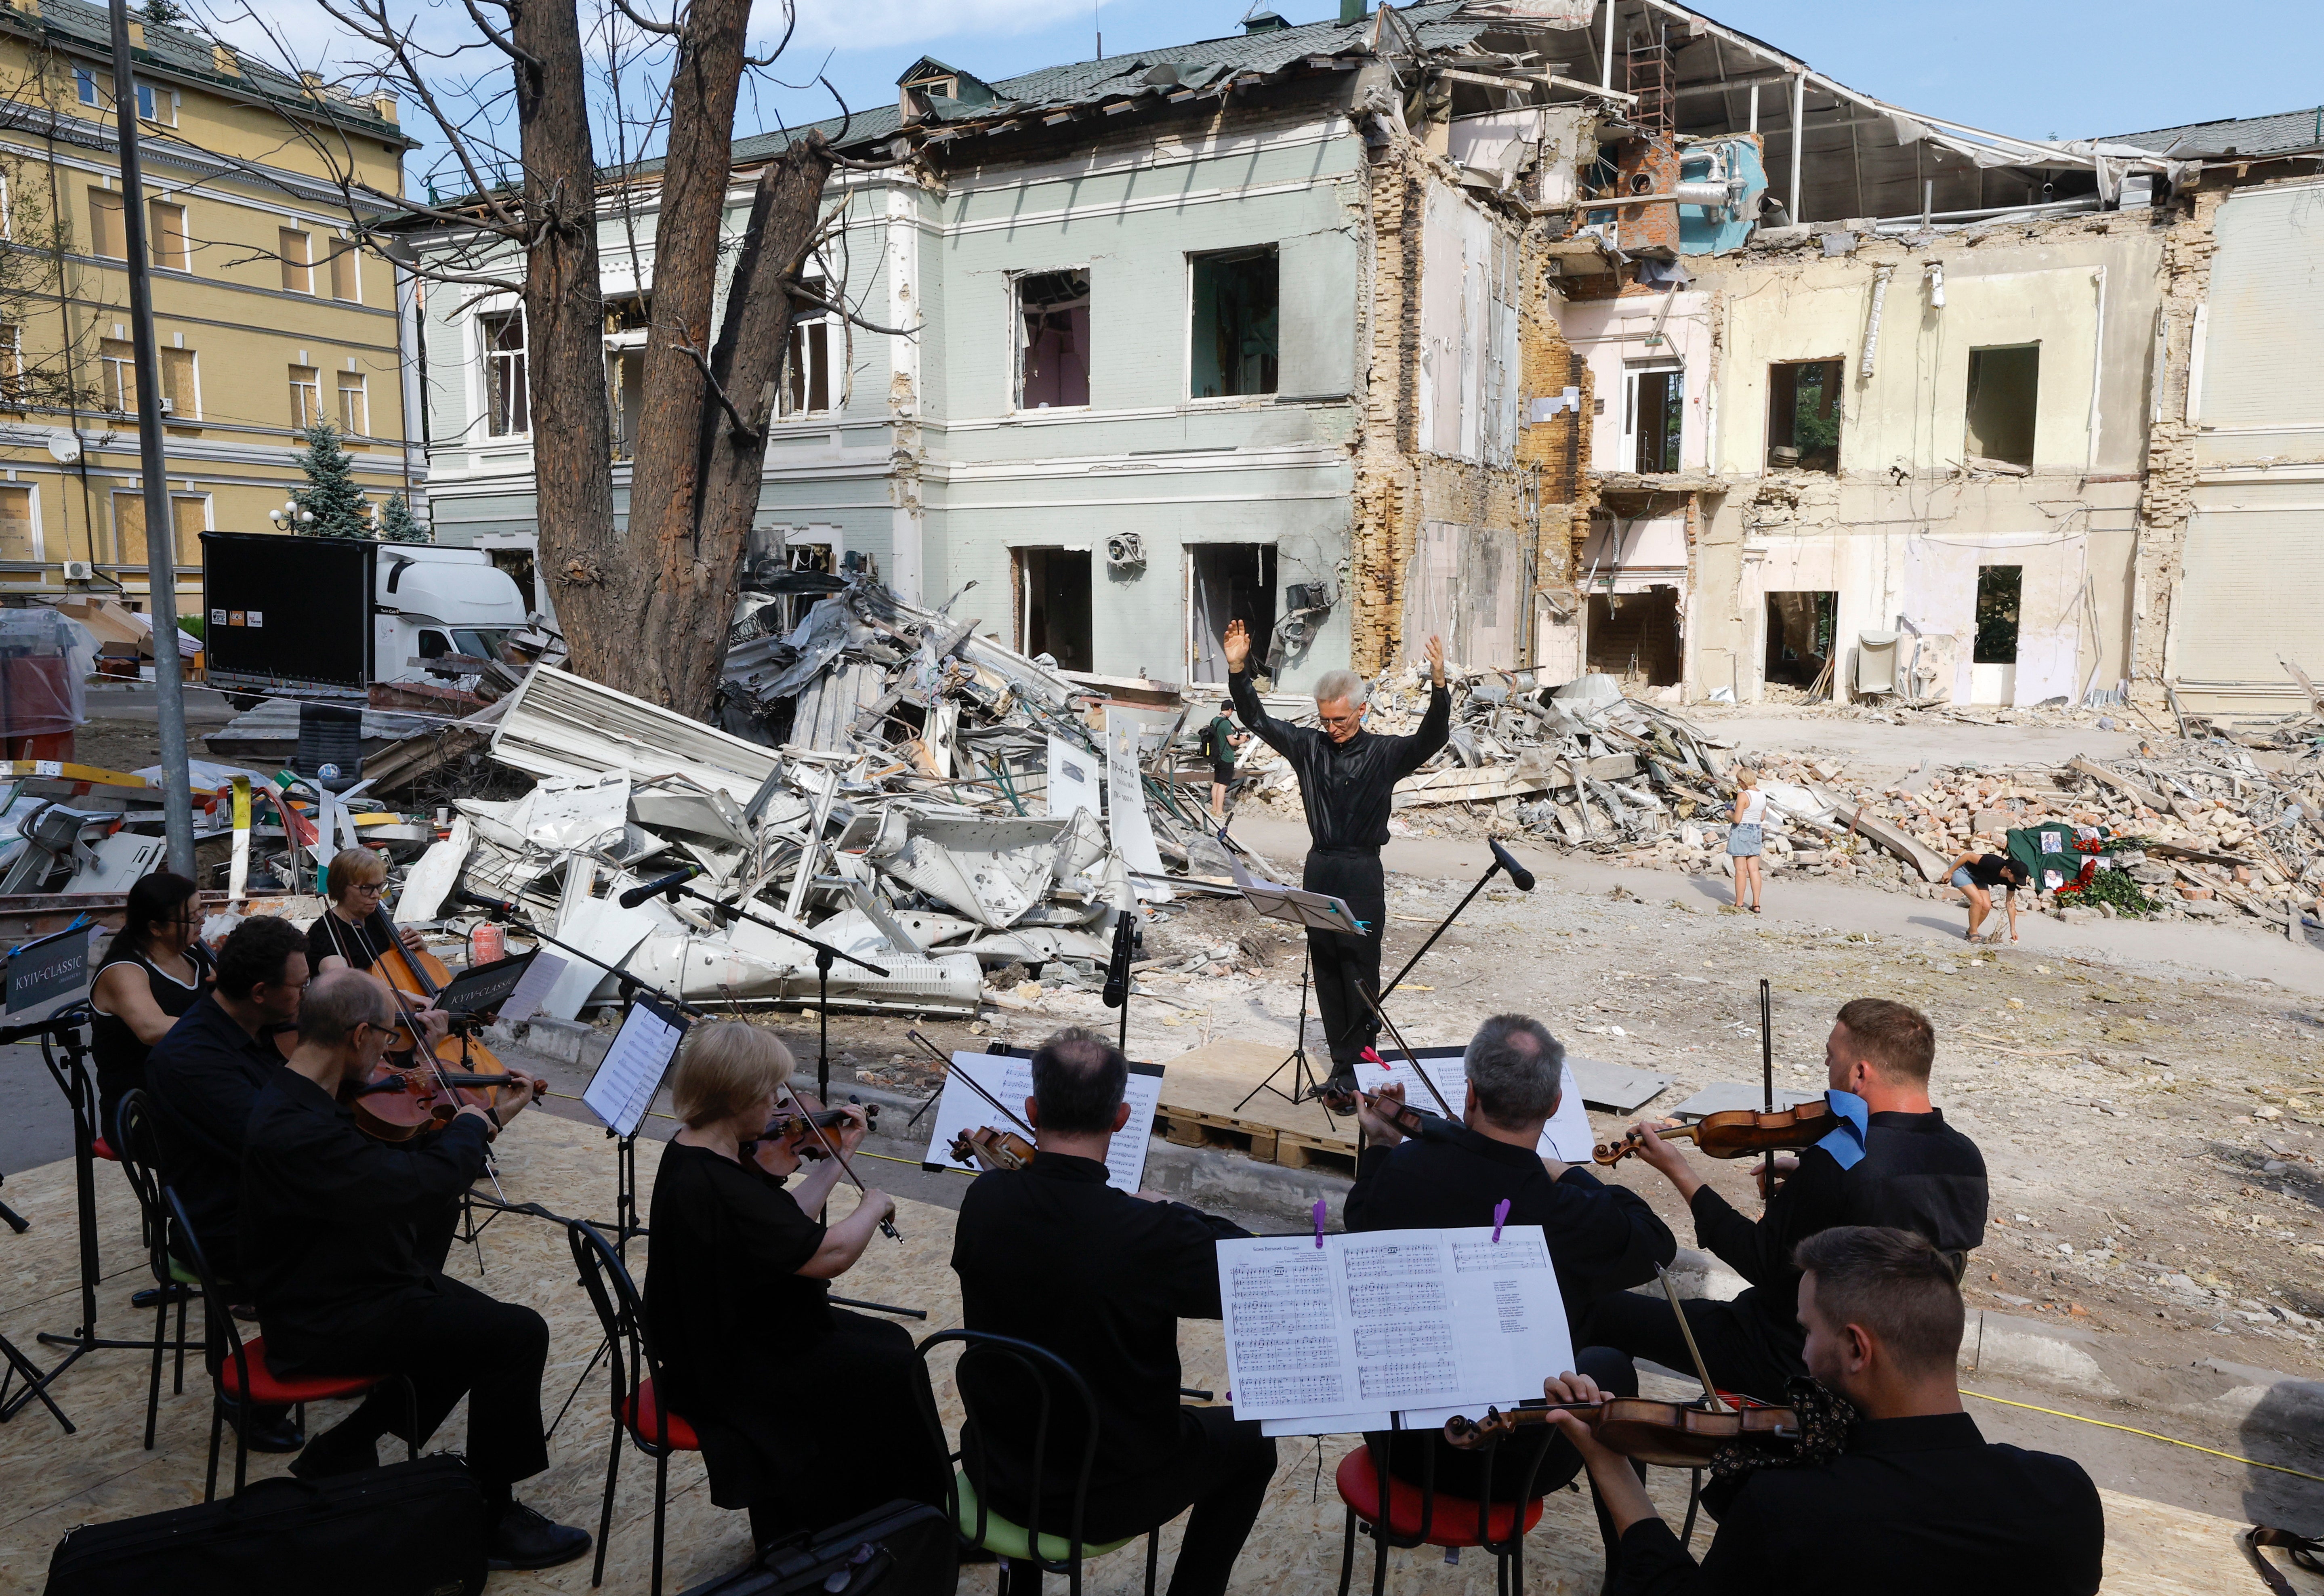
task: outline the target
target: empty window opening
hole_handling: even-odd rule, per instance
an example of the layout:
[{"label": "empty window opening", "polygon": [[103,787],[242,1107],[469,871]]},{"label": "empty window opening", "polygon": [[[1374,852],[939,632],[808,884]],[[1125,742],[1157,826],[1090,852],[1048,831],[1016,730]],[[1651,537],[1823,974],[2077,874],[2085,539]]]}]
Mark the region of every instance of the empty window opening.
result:
[{"label": "empty window opening", "polygon": [[1015,280],[1019,326],[1018,408],[1027,410],[1090,404],[1090,355],[1091,279],[1088,270],[1074,270],[1026,274]]},{"label": "empty window opening", "polygon": [[1633,369],[1628,375],[1625,427],[1632,438],[1632,468],[1640,475],[1679,472],[1684,393],[1683,370],[1674,364]]},{"label": "empty window opening", "polygon": [[650,324],[650,295],[643,293],[607,296],[603,302],[608,392],[611,407],[611,457],[617,462],[633,457],[642,411],[642,389],[645,346]]},{"label": "empty window opening", "polygon": [[[784,414],[818,413],[835,409],[838,389],[832,365],[834,349],[845,347],[837,318],[826,312],[793,322],[787,344],[784,379],[780,388],[781,408]],[[831,303],[827,279],[821,277],[804,277],[800,288],[813,300]]]},{"label": "empty window opening", "polygon": [[1969,355],[1967,397],[1966,449],[1969,455],[2013,464],[2030,470],[2033,466],[2038,385],[2039,344],[1971,349]]},{"label": "empty window opening", "polygon": [[1050,655],[1059,669],[1089,672],[1093,669],[1092,579],[1092,558],[1090,550],[1050,548],[1013,549],[1012,563],[1016,565],[1019,650],[1029,656]]},{"label": "empty window opening", "polygon": [[1272,393],[1278,388],[1278,256],[1274,245],[1263,248],[1192,257],[1192,322],[1190,392],[1195,398]]},{"label": "empty window opening", "polygon": [[1767,465],[1781,468],[1795,468],[1838,474],[1841,423],[1840,392],[1844,362],[1830,360],[1771,364]]},{"label": "empty window opening", "polygon": [[2017,660],[2023,569],[2021,566],[1980,566],[1977,602],[1977,626],[1972,662],[1981,665],[2014,664]]},{"label": "empty window opening", "polygon": [[1254,642],[1254,660],[1262,664],[1266,660],[1277,613],[1277,549],[1272,544],[1220,543],[1187,547],[1189,680],[1223,684],[1228,675],[1222,642],[1230,623],[1242,621]]},{"label": "empty window opening", "polygon": [[1766,645],[1763,678],[1766,682],[1805,687],[1815,687],[1830,663],[1836,624],[1837,592],[1790,591],[1766,594]]},{"label": "empty window opening", "polygon": [[1633,684],[1657,687],[1675,685],[1681,680],[1682,657],[1678,589],[1674,586],[1654,586],[1642,593],[1591,594],[1588,600],[1588,670],[1615,676]]}]

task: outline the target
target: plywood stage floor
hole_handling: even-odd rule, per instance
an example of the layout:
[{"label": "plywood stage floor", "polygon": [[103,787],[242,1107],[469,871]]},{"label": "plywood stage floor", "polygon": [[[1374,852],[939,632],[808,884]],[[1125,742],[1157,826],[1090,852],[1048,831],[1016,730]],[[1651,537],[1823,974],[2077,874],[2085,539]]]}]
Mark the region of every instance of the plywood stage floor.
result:
[{"label": "plywood stage floor", "polygon": [[[0,1428],[0,1591],[39,1591],[55,1543],[69,1527],[199,1501],[209,1408],[197,1364],[182,1397],[163,1393],[155,1449],[141,1447],[147,1364],[135,1352],[103,1352],[83,1359],[54,1388],[79,1433],[66,1436],[36,1404]],[[1236,1591],[1325,1596],[1337,1587],[1343,1517],[1329,1476],[1354,1438],[1285,1439],[1276,1485],[1236,1574]],[[9,1176],[2,1195],[33,1222],[23,1236],[0,1232],[0,1331],[46,1363],[55,1352],[34,1343],[38,1330],[70,1331],[78,1316],[72,1165],[63,1162]],[[2129,1596],[2257,1588],[2232,1543],[2234,1523],[2109,1492],[2107,1591]],[[600,1336],[558,1227],[503,1215],[482,1237],[482,1288],[542,1311],[554,1331],[545,1409],[553,1418],[587,1365]],[[535,1113],[518,1121],[503,1141],[499,1178],[512,1201],[538,1201],[555,1212],[604,1218],[613,1205],[613,1145],[584,1126]],[[951,1212],[907,1203],[897,1216],[904,1244],[880,1242],[840,1285],[842,1295],[925,1308],[927,1333],[958,1323],[958,1298],[950,1269]],[[550,1471],[520,1488],[521,1498],[559,1521],[595,1525],[609,1429],[606,1376],[594,1370],[552,1435]],[[671,1470],[666,1590],[675,1592],[741,1564],[750,1553],[743,1518],[711,1505],[698,1462],[681,1455]],[[129,1296],[146,1282],[134,1203],[117,1169],[97,1169],[101,1258],[98,1333],[124,1338],[151,1333],[151,1316],[130,1309]],[[1587,1496],[1557,1492],[1527,1545],[1528,1590],[1585,1596],[1599,1590],[1601,1561]],[[632,1453],[625,1457],[605,1589],[644,1592],[650,1555],[650,1463]],[[1452,1568],[1434,1552],[1391,1554],[1391,1591],[1483,1596],[1493,1588],[1492,1560],[1471,1551]],[[1224,1392],[1226,1368],[1216,1325],[1190,1323],[1181,1330],[1186,1384]],[[1139,1542],[1090,1566],[1093,1595],[1138,1591],[1143,1582]],[[495,1593],[587,1590],[587,1560],[544,1573],[493,1575]],[[1684,1500],[1684,1477],[1657,1470],[1651,1483],[1675,1523]],[[989,1596],[995,1579],[990,1565],[964,1570],[962,1591]],[[659,1144],[640,1144],[640,1184],[650,1191]],[[282,1471],[289,1459],[253,1454],[254,1478]],[[458,1448],[465,1423],[457,1413],[432,1445]],[[954,1425],[959,1417],[942,1367],[937,1386]],[[476,1279],[477,1254],[455,1253],[454,1266]],[[1164,1582],[1176,1550],[1176,1528],[1164,1532]],[[335,1421],[333,1407],[310,1411],[309,1425]],[[1360,1578],[1369,1578],[1369,1546],[1359,1544]]]}]

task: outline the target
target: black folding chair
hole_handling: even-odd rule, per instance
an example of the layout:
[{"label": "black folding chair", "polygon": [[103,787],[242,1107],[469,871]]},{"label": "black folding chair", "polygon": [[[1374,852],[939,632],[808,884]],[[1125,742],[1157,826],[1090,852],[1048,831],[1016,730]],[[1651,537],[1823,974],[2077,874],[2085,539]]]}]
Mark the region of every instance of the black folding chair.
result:
[{"label": "black folding chair", "polygon": [[[174,1256],[170,1246],[170,1218],[164,1204],[159,1166],[159,1145],[146,1094],[141,1087],[125,1093],[116,1107],[112,1138],[118,1160],[137,1200],[154,1290],[156,1318],[143,1446],[147,1451],[154,1447],[160,1388],[165,1350],[176,1352],[172,1393],[182,1395],[188,1298],[200,1288],[198,1275]],[[177,1309],[176,1337],[168,1338],[168,1315],[173,1297]]]},{"label": "black folding chair", "polygon": [[[953,1523],[964,1544],[992,1553],[1001,1559],[1000,1596],[1038,1596],[1043,1573],[1065,1574],[1072,1596],[1081,1596],[1083,1563],[1130,1544],[1137,1535],[1096,1544],[1084,1541],[1084,1505],[1097,1452],[1098,1421],[1093,1397],[1083,1378],[1059,1356],[1032,1342],[961,1328],[932,1335],[918,1344],[924,1362],[932,1349],[951,1342],[964,1343],[954,1377],[966,1414],[961,1450],[951,1450],[932,1411],[927,1419],[938,1445],[959,1465],[947,1493]],[[1019,1425],[1031,1415],[1029,1479],[1037,1482],[1028,1507],[1028,1521],[1021,1526],[994,1509],[981,1481],[990,1480],[986,1438],[995,1433],[989,1421],[1005,1413]],[[1053,1440],[1074,1455],[1071,1506],[1063,1536],[1043,1531],[1043,1497]],[[1156,1585],[1159,1524],[1146,1531],[1145,1593],[1151,1596]]]}]

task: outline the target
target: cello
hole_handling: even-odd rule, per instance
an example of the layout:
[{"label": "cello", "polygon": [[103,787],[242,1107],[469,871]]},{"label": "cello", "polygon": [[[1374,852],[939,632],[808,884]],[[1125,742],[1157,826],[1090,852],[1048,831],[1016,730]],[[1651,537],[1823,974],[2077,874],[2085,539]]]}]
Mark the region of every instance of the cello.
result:
[{"label": "cello", "polygon": [[[384,948],[375,947],[365,921],[331,924],[332,937],[349,936],[371,960],[366,973],[388,988],[403,1022],[392,1050],[415,1054],[412,1066],[383,1066],[358,1093],[353,1108],[360,1126],[379,1139],[399,1141],[449,1121],[469,1103],[483,1107],[497,1126],[502,1086],[477,1084],[479,1080],[507,1075],[507,1066],[465,1028],[447,1034],[421,1064],[421,1028],[413,1004],[433,1002],[451,973],[425,948],[414,955],[383,903],[374,912],[387,932]],[[400,1085],[390,1085],[391,1075],[403,1077]],[[337,919],[327,908],[326,919]]]}]

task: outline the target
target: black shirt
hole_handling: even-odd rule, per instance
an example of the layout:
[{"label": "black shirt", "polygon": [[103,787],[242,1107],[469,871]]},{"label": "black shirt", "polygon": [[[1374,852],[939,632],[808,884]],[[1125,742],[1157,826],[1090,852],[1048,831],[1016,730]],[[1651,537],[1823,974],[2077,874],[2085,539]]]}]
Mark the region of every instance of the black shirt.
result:
[{"label": "black shirt", "polygon": [[1452,1124],[1437,1137],[1409,1139],[1394,1147],[1366,1146],[1344,1210],[1349,1231],[1490,1225],[1497,1204],[1509,1200],[1508,1225],[1540,1224],[1570,1314],[1600,1293],[1650,1281],[1655,1265],[1667,1265],[1675,1255],[1676,1239],[1641,1196],[1624,1185],[1605,1184],[1578,1165],[1553,1182],[1536,1152]]},{"label": "black shirt", "polygon": [[[145,1066],[150,1049],[122,1017],[93,1010],[89,1038],[101,1097],[99,1135],[111,1136],[115,1105],[129,1091],[143,1086]],[[141,951],[118,941],[97,973],[99,979],[110,969],[123,965],[142,973],[156,1007],[173,1019],[181,1017],[204,994],[215,978],[208,949],[196,940],[185,951],[194,976],[189,985],[162,972]]]},{"label": "black shirt", "polygon": [[1974,884],[1988,889],[2005,886],[2014,887],[2014,883],[2005,881],[2003,871],[2013,868],[2012,861],[2003,855],[1987,853],[1972,860],[1964,867]]},{"label": "black shirt", "polygon": [[1446,744],[1449,729],[1450,696],[1448,687],[1434,687],[1420,728],[1410,735],[1382,735],[1360,730],[1345,743],[1335,743],[1321,729],[1296,727],[1267,715],[1245,672],[1230,672],[1229,694],[1244,725],[1286,758],[1297,776],[1313,850],[1324,852],[1376,851],[1388,842],[1393,788],[1398,780],[1413,772]]},{"label": "black shirt", "polygon": [[1837,1226],[1884,1226],[1916,1232],[1941,1251],[1964,1254],[1982,1244],[1988,1199],[1985,1161],[1973,1141],[1944,1121],[1940,1109],[1924,1113],[1876,1112],[1868,1116],[1865,1156],[1849,1170],[1820,1146],[1805,1149],[1757,1222],[1746,1218],[1707,1185],[1691,1201],[1700,1242],[1751,1283],[1734,1304],[1763,1346],[1794,1362],[1804,1334],[1796,1319],[1797,1271],[1790,1262],[1794,1247],[1806,1237]]},{"label": "black shirt", "polygon": [[395,940],[395,934],[384,914],[375,907],[362,921],[350,925],[328,909],[308,927],[308,955],[310,971],[320,971],[323,958],[335,955],[343,959],[350,969],[368,970],[376,957]]},{"label": "black shirt", "polygon": [[1656,1518],[1635,1523],[1622,1538],[1615,1591],[1625,1596],[1858,1596],[1870,1591],[1883,1596],[2088,1596],[2100,1588],[2104,1547],[2103,1513],[2098,1492],[2080,1465],[2064,1457],[1987,1443],[1966,1413],[1856,1422],[1842,1454],[1823,1466],[1761,1469],[1705,1487],[1702,1501],[1720,1527],[1699,1570],[1670,1528]]},{"label": "black shirt", "polygon": [[[1250,1232],[1181,1204],[1148,1202],[1110,1186],[1102,1162],[1044,1151],[1022,1170],[986,1172],[974,1179],[959,1207],[952,1266],[960,1278],[964,1326],[1035,1342],[1066,1361],[1093,1393],[1100,1432],[1092,1490],[1136,1481],[1175,1456],[1181,1444],[1177,1318],[1220,1319],[1222,1309],[1214,1242]],[[995,1427],[985,1435],[990,1485],[1010,1501],[1027,1499],[1033,1427],[1029,1414],[1021,1432]],[[1053,1417],[1047,1455],[1052,1490],[1067,1484],[1080,1448],[1077,1425],[1070,1445]]]},{"label": "black shirt", "polygon": [[671,1407],[682,1413],[706,1412],[732,1396],[738,1379],[756,1381],[761,1353],[788,1353],[810,1349],[832,1326],[828,1281],[797,1274],[822,1247],[827,1227],[804,1212],[779,1177],[707,1149],[671,1142],[664,1148],[650,1198],[651,1261],[644,1288],[649,1330],[666,1372]]},{"label": "black shirt", "polygon": [[475,1116],[460,1116],[422,1146],[389,1145],[362,1133],[349,1111],[301,1075],[281,1068],[256,1097],[249,1117],[241,1181],[243,1278],[254,1295],[272,1367],[287,1375],[327,1358],[336,1338],[365,1324],[392,1303],[411,1296],[435,1294],[440,1276],[419,1261],[415,1226],[438,1214],[484,1172],[489,1128]]},{"label": "black shirt", "polygon": [[218,1005],[214,991],[195,1001],[150,1052],[145,1080],[159,1136],[164,1177],[180,1194],[212,1268],[226,1279],[241,1279],[238,1235],[244,1136],[259,1091],[282,1072],[283,1058],[272,1041],[254,1038]]}]

